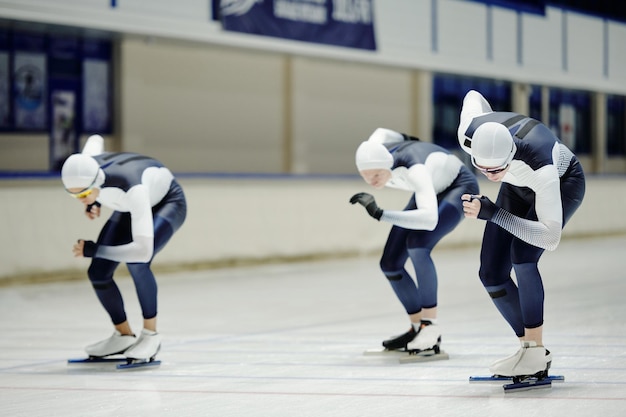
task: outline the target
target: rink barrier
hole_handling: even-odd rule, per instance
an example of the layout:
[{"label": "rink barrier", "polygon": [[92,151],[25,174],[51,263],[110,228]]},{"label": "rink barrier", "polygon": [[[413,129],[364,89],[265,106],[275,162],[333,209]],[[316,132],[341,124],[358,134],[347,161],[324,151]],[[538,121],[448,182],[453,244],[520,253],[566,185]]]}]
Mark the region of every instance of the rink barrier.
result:
[{"label": "rink barrier", "polygon": [[[392,189],[374,190],[355,175],[320,176],[259,174],[178,174],[178,178],[185,191],[188,202],[188,217],[182,228],[154,261],[155,271],[193,270],[251,265],[379,255],[391,225],[372,220],[361,207],[350,205],[348,200],[355,192],[368,191],[375,195],[382,209],[402,209],[410,197],[408,193]],[[84,278],[88,260],[73,258],[71,250],[73,243],[80,238],[94,240],[109,213],[105,208],[100,219],[90,221],[82,213],[82,207],[63,192],[58,176],[23,176],[0,179],[0,213],[3,249],[0,253],[0,285]],[[563,239],[580,238],[626,234],[626,222],[622,210],[626,203],[626,182],[623,176],[589,176],[585,201],[564,230]],[[466,219],[449,235],[442,240],[436,250],[470,246],[479,247],[484,222]],[[481,179],[481,192],[495,200],[498,185]]]}]

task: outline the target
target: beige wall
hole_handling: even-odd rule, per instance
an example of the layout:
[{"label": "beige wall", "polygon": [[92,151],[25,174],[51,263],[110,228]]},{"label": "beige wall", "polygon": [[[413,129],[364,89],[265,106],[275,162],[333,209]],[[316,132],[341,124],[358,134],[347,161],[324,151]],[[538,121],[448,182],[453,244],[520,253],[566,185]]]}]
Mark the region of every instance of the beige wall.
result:
[{"label": "beige wall", "polygon": [[138,38],[124,40],[121,45],[122,81],[120,92],[121,120],[120,133],[124,150],[140,150],[163,160],[176,171],[191,172],[239,172],[354,173],[353,154],[357,144],[380,125],[407,131],[411,128],[412,94],[410,71],[385,67],[299,57],[169,41],[146,42]]},{"label": "beige wall", "polygon": [[0,134],[0,170],[9,171],[38,171],[47,170],[49,166],[49,140],[47,135],[21,134]]},{"label": "beige wall", "polygon": [[354,152],[359,143],[364,140],[378,127],[384,126],[407,132],[411,126],[411,98],[410,71],[351,63],[301,58],[293,58],[293,132],[295,172],[302,173],[355,173],[354,162]]},{"label": "beige wall", "polygon": [[173,171],[198,172],[280,172],[282,167],[283,113],[282,58],[277,55],[178,42],[157,41],[149,42],[136,38],[129,38],[121,43],[121,78],[119,106],[122,110],[120,132],[123,150],[144,152],[163,160]]}]

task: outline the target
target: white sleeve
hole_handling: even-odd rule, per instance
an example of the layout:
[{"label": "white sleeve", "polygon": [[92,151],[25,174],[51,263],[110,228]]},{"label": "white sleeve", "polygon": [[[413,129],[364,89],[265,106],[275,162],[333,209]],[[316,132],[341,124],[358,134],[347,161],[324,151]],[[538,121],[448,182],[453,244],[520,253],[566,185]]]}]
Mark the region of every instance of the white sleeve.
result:
[{"label": "white sleeve", "polygon": [[516,216],[502,209],[497,210],[491,221],[527,243],[551,251],[556,249],[560,243],[562,228],[562,204],[560,190],[560,182],[556,169],[552,164],[541,169],[537,178],[540,185],[535,188],[535,210],[538,220],[534,221]]},{"label": "white sleeve", "polygon": [[437,196],[435,191],[430,173],[426,167],[422,164],[411,166],[407,173],[407,181],[411,186],[414,191],[417,209],[402,211],[384,210],[380,220],[408,229],[419,230],[426,230],[431,231],[435,229],[438,223],[438,205]]},{"label": "white sleeve", "polygon": [[149,262],[153,255],[154,239],[154,231],[152,209],[147,189],[144,185],[137,185],[127,192],[128,203],[130,208],[132,241],[127,244],[112,246],[100,245],[97,250],[96,256],[120,262]]}]

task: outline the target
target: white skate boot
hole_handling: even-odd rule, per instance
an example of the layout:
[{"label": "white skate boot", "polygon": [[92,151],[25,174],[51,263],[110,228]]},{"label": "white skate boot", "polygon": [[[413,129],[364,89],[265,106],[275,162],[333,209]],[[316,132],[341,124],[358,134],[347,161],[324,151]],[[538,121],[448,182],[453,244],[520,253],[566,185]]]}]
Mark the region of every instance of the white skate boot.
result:
[{"label": "white skate boot", "polygon": [[523,341],[519,350],[513,355],[495,362],[490,367],[490,371],[495,375],[511,377],[522,376],[531,376],[543,373],[547,375],[547,371],[551,364],[551,353],[542,346],[537,346],[535,341]]},{"label": "white skate boot", "polygon": [[419,330],[416,337],[412,341],[408,343],[406,349],[409,351],[422,351],[434,349],[438,350],[441,340],[441,333],[438,325],[434,324],[427,320],[422,320]]},{"label": "white skate boot", "polygon": [[135,344],[129,349],[124,352],[124,354],[129,360],[144,361],[152,361],[160,349],[161,341],[161,336],[159,333],[145,329],[143,329],[140,336]]},{"label": "white skate boot", "polygon": [[133,335],[123,335],[118,331],[116,330],[111,337],[90,345],[85,348],[85,350],[89,357],[100,358],[117,354],[123,353],[137,341],[136,337]]}]

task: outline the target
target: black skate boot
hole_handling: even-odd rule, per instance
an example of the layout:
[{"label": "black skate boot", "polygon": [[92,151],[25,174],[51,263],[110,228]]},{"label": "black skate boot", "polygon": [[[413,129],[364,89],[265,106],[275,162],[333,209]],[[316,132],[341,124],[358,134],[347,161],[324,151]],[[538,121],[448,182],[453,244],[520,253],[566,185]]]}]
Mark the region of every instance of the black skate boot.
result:
[{"label": "black skate boot", "polygon": [[418,332],[411,326],[410,330],[405,333],[391,338],[383,341],[382,344],[387,350],[393,350],[406,349],[408,343],[412,341],[416,337]]}]

